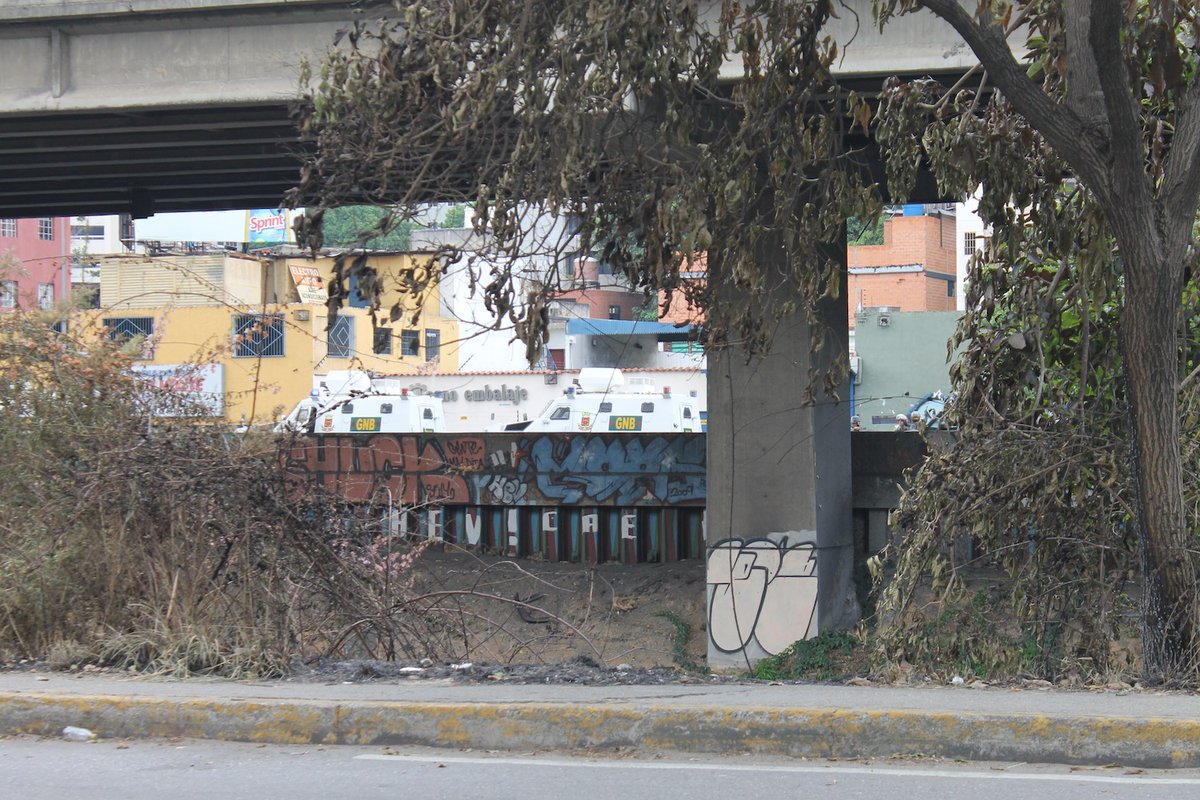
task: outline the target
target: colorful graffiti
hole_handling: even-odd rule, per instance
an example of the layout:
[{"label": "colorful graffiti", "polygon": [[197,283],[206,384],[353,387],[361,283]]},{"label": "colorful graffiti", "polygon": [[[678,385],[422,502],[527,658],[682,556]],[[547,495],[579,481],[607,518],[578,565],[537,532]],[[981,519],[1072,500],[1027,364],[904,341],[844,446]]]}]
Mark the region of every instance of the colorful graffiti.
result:
[{"label": "colorful graffiti", "polygon": [[442,541],[514,556],[539,555],[550,560],[605,562],[670,561],[703,556],[703,516],[706,497],[704,436],[699,434],[427,434],[329,435],[299,439],[287,455],[287,470],[298,498],[324,495],[353,506],[362,514],[381,515],[380,524],[392,534]]},{"label": "colorful graffiti", "polygon": [[529,445],[525,473],[532,473],[541,496],[567,504],[600,504],[635,505],[641,502],[669,505],[705,497],[705,443],[702,436],[682,438],[577,435],[569,437],[542,436]]},{"label": "colorful graffiti", "polygon": [[382,495],[399,504],[532,506],[559,505],[608,506],[703,506],[706,494],[704,437],[700,435],[504,434],[464,435],[442,434],[428,435],[380,434],[367,436],[339,435],[304,438],[288,456],[289,472],[301,490],[320,488],[352,503],[375,502]]},{"label": "colorful graffiti", "polygon": [[[745,653],[752,659],[780,653],[795,641],[813,636],[818,632],[817,605],[817,561],[814,534],[787,532],[751,539],[727,539],[713,545],[707,553],[708,627],[711,643],[723,653]],[[761,648],[762,653],[755,651],[751,645]]]}]

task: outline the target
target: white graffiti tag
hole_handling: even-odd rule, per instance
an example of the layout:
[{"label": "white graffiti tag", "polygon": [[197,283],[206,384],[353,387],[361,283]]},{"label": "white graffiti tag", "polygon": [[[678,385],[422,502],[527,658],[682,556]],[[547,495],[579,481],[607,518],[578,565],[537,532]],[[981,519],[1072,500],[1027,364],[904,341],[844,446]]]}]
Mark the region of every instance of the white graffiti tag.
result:
[{"label": "white graffiti tag", "polygon": [[518,479],[501,476],[495,476],[488,487],[493,497],[495,502],[503,504],[516,504],[520,502],[528,490],[528,486]]},{"label": "white graffiti tag", "polygon": [[779,538],[733,539],[721,541],[709,550],[707,558],[707,581],[709,588],[709,631],[712,642],[720,650],[727,653],[739,652],[754,640],[768,655],[780,653],[794,642],[817,634],[817,564],[814,545],[811,541],[796,542],[797,533]]}]

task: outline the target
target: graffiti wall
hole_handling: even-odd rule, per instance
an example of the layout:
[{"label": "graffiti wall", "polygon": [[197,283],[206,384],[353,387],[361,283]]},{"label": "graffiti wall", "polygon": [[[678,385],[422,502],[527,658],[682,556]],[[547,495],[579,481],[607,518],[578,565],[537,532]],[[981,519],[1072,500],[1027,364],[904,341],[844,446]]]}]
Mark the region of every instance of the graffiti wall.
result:
[{"label": "graffiti wall", "polygon": [[288,457],[288,472],[302,490],[324,490],[351,502],[371,502],[383,494],[406,506],[429,504],[495,506],[703,506],[705,502],[705,442],[703,434],[644,435],[562,434],[424,434],[378,434],[310,437],[299,441]]},{"label": "graffiti wall", "polygon": [[814,533],[786,532],[750,539],[727,539],[713,545],[707,552],[708,627],[711,643],[719,652],[730,656],[729,663],[752,661],[782,652],[795,641],[815,636],[818,632],[817,601],[818,564]]},{"label": "graffiti wall", "polygon": [[323,436],[300,439],[288,455],[288,472],[299,497],[322,492],[381,517],[380,524],[394,534],[444,541],[513,556],[539,555],[550,560],[643,562],[698,558],[703,554],[703,511],[706,497],[704,435],[504,434],[440,434],[420,435]]}]

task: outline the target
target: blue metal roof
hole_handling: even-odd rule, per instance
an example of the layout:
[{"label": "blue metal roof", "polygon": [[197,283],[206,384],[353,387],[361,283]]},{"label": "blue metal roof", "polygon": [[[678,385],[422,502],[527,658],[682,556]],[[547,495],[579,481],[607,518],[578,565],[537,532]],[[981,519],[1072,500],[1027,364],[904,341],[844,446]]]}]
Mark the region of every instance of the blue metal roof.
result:
[{"label": "blue metal roof", "polygon": [[689,325],[679,326],[672,323],[654,322],[638,320],[614,320],[598,318],[574,318],[567,321],[567,335],[594,335],[617,336],[643,335],[652,336],[670,336],[676,338],[686,338],[694,326]]}]

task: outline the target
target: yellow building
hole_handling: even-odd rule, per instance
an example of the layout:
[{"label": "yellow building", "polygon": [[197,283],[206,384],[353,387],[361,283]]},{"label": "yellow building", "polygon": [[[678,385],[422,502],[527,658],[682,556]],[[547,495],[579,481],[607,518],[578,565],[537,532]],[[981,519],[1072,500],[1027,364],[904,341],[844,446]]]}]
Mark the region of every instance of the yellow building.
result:
[{"label": "yellow building", "polygon": [[309,394],[315,376],[334,370],[361,369],[391,374],[428,374],[457,368],[458,322],[443,312],[436,286],[426,291],[419,302],[403,290],[408,276],[428,270],[432,257],[419,253],[371,253],[366,257],[381,279],[382,307],[373,325],[368,304],[358,297],[354,284],[348,286],[349,296],[331,327],[325,300],[335,264],[332,255],[313,259],[281,252],[267,255],[230,253],[158,256],[135,255],[100,257],[100,309],[86,312],[82,323],[104,335],[141,341],[138,371],[168,377],[190,365],[201,365],[192,373],[204,376],[192,389],[205,393],[215,412],[234,422],[270,422]]}]

